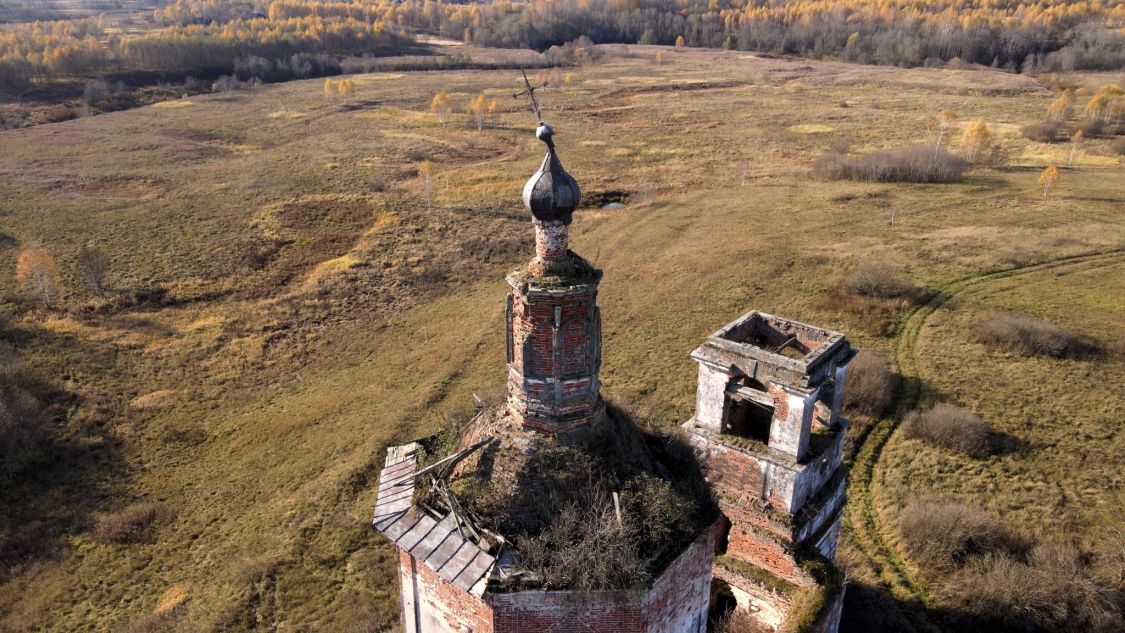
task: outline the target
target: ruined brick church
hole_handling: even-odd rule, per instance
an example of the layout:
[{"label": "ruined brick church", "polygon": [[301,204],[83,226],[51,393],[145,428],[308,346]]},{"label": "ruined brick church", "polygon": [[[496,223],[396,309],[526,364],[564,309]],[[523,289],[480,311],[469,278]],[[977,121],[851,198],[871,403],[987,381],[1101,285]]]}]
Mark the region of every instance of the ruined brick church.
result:
[{"label": "ruined brick church", "polygon": [[838,629],[845,588],[833,564],[845,498],[845,471],[842,458],[846,422],[840,415],[847,364],[856,353],[842,334],[759,312],[749,312],[715,332],[692,353],[699,370],[695,414],[674,434],[642,427],[600,396],[601,318],[596,296],[602,272],[568,249],[569,226],[580,197],[579,186],[559,161],[550,127],[541,123],[535,135],[548,146],[544,162],[522,190],[535,230],[535,258],[510,275],[506,313],[507,389],[503,403],[479,407],[473,419],[448,433],[389,448],[379,482],[374,524],[397,548],[403,631],[413,633],[705,632],[733,609],[750,615],[767,631],[797,619],[813,624],[802,629],[830,633]]}]

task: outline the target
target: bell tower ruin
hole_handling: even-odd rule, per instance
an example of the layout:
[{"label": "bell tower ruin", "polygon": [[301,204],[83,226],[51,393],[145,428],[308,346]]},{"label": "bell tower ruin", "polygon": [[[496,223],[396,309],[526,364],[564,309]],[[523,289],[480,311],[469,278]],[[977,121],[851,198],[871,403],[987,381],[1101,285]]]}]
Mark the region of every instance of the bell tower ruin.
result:
[{"label": "bell tower ruin", "polygon": [[714,573],[719,594],[770,627],[776,628],[790,613],[793,595],[800,590],[821,592],[819,603],[828,606],[818,619],[817,632],[834,633],[838,627],[844,588],[833,565],[845,499],[846,470],[842,460],[847,421],[840,416],[847,366],[856,353],[843,334],[760,312],[750,312],[715,332],[691,354],[700,366],[695,414],[683,427],[706,457],[708,477],[726,519],[725,534],[720,535]]},{"label": "bell tower ruin", "polygon": [[550,434],[575,430],[594,424],[605,411],[599,393],[601,331],[600,314],[596,303],[598,286],[602,273],[568,248],[569,226],[580,198],[580,188],[572,176],[564,170],[555,149],[552,128],[541,123],[535,135],[547,145],[547,153],[540,168],[527,182],[523,191],[523,202],[532,214],[537,252],[526,268],[509,274],[507,280],[511,288],[506,307],[508,382],[508,405],[526,427]]}]

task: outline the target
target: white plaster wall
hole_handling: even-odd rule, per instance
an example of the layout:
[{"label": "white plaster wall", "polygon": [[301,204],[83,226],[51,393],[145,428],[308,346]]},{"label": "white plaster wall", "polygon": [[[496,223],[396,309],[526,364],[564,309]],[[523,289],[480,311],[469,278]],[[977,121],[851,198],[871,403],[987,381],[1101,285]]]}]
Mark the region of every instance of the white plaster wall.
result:
[{"label": "white plaster wall", "polygon": [[807,449],[815,400],[818,389],[806,395],[786,390],[786,395],[788,408],[786,417],[782,420],[775,417],[771,425],[768,445],[772,448],[790,455],[797,459],[801,457]]},{"label": "white plaster wall", "polygon": [[842,405],[846,383],[845,382],[848,365],[844,364],[836,367],[834,376],[835,388],[833,394],[831,425],[835,426],[838,421]]},{"label": "white plaster wall", "polygon": [[723,371],[714,369],[700,362],[697,394],[696,417],[696,424],[715,433],[720,433],[725,400],[725,391],[730,377]]}]

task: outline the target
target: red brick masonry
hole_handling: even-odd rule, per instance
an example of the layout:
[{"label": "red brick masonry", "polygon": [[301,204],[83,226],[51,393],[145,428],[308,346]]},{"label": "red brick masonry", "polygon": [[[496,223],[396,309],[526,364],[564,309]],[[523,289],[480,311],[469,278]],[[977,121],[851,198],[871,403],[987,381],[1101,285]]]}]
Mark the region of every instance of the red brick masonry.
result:
[{"label": "red brick masonry", "polygon": [[481,598],[453,586],[424,564],[416,561],[400,549],[399,560],[405,633],[705,633],[710,591],[715,534],[715,527],[707,530],[666,569],[647,591],[587,592],[557,591],[526,591],[510,593],[484,593]]}]

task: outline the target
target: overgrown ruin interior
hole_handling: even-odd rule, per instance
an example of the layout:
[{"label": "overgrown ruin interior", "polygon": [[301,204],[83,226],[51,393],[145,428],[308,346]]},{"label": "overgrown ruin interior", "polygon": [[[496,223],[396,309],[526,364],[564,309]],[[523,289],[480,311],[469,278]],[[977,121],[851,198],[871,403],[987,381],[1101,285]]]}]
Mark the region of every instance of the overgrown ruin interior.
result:
[{"label": "overgrown ruin interior", "polygon": [[580,196],[577,182],[561,167],[549,127],[541,123],[536,133],[549,147],[542,165],[524,187],[524,203],[533,215],[537,252],[527,266],[510,274],[506,318],[508,389],[503,403],[479,406],[471,419],[434,437],[390,448],[381,475],[374,525],[397,545],[404,631],[408,633],[560,631],[703,633],[730,609],[740,609],[774,630],[788,618],[806,619],[816,632],[835,633],[845,590],[832,564],[844,501],[843,436],[847,424],[839,415],[846,365],[855,353],[842,334],[753,311],[716,332],[692,354],[700,368],[696,415],[672,435],[638,423],[628,412],[603,401],[600,394],[601,318],[596,295],[602,272],[568,249],[569,225]]}]

